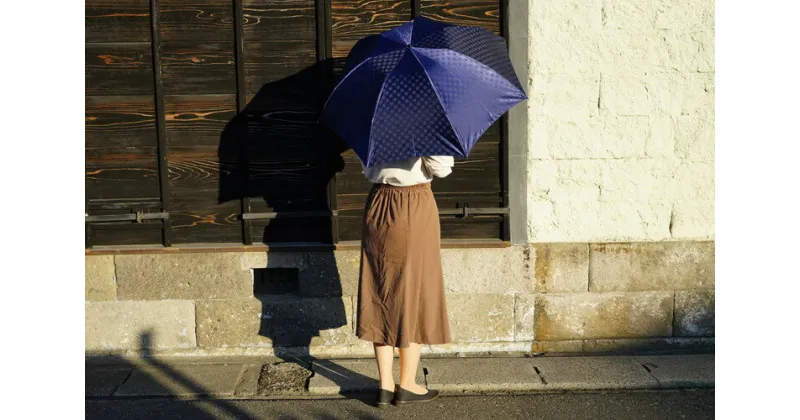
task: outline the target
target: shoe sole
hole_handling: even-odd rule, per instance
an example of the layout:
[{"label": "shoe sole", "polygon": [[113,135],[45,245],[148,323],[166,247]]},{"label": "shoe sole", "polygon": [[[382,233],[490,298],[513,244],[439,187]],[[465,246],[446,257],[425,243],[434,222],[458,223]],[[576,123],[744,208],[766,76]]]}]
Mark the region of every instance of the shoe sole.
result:
[{"label": "shoe sole", "polygon": [[401,401],[394,401],[393,404],[396,405],[408,404],[417,403],[423,403],[432,401],[436,399],[441,395],[439,394],[438,394],[432,398],[423,400],[419,400]]}]

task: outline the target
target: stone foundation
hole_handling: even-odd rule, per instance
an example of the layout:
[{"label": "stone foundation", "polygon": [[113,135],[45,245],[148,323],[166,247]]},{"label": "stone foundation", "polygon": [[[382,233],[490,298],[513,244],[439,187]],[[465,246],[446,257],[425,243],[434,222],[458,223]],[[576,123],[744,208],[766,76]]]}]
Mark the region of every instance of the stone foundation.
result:
[{"label": "stone foundation", "polygon": [[[428,354],[515,352],[549,353],[653,351],[714,348],[714,242],[660,242],[656,243],[544,244],[493,249],[443,249],[443,260],[448,305],[454,342],[448,345],[424,347]],[[371,356],[371,345],[354,337],[359,252],[355,250],[329,252],[249,252],[117,254],[86,256],[86,353],[90,355],[135,354],[145,349],[153,354],[194,356],[310,354],[320,357]],[[296,291],[282,294],[254,294],[254,270],[264,268],[297,268]]]}]

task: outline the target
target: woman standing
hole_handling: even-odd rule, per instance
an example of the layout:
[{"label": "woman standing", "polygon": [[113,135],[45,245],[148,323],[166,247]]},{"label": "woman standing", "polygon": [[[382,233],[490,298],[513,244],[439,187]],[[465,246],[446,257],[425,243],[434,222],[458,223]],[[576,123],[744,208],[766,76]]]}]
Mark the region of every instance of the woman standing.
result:
[{"label": "woman standing", "polygon": [[[417,158],[364,168],[365,175],[374,185],[366,205],[363,232],[357,315],[357,336],[361,339],[373,342],[380,379],[377,403],[382,409],[392,402],[396,404],[430,401],[438,396],[438,390],[429,390],[415,382],[422,344],[442,344],[450,341],[449,321],[446,308],[440,246],[440,227],[438,210],[431,188],[433,177],[443,178],[451,173],[454,162],[451,156]],[[395,385],[392,371],[395,346],[400,350],[400,383]]]}]

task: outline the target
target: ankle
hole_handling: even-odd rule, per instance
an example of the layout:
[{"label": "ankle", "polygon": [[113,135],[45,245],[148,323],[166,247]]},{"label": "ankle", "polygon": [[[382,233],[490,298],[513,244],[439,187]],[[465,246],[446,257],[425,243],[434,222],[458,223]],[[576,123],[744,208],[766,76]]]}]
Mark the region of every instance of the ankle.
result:
[{"label": "ankle", "polygon": [[380,388],[386,390],[393,392],[395,391],[395,384],[392,382],[386,382],[388,383],[381,382],[380,384]]}]

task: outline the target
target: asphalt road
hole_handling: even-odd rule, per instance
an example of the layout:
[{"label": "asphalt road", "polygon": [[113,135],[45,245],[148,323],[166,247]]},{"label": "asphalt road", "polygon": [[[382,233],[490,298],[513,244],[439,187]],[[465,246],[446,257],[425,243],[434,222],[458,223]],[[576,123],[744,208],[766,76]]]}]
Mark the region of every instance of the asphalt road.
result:
[{"label": "asphalt road", "polygon": [[282,400],[225,400],[185,401],[170,399],[129,399],[89,400],[85,402],[86,418],[107,420],[126,419],[286,419],[459,419],[567,419],[571,420],[588,419],[647,419],[686,419],[697,420],[714,418],[714,389],[700,390],[644,391],[543,394],[496,396],[445,396],[428,403],[397,407],[391,406],[386,410],[379,410],[367,404],[367,397],[348,399]]}]

